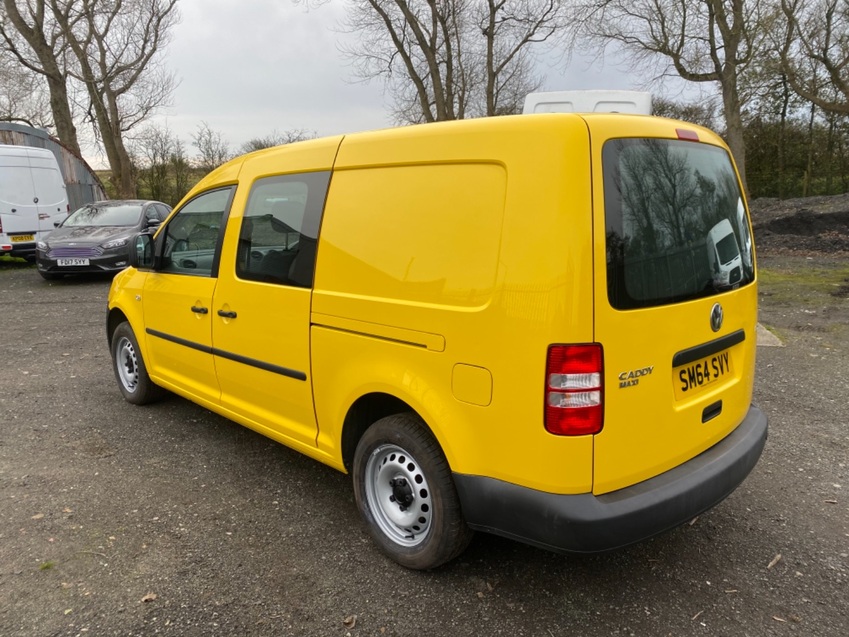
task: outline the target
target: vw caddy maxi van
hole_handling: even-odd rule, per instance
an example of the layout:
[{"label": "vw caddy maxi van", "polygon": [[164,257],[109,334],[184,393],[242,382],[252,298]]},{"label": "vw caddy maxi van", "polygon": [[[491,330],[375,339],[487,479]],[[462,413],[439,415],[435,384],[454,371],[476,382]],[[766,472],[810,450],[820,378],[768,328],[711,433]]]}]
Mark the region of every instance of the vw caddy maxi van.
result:
[{"label": "vw caddy maxi van", "polygon": [[26,146],[0,145],[0,253],[35,261],[37,241],[55,228],[55,224],[61,222],[69,212],[65,183],[54,155],[47,149]]},{"label": "vw caddy maxi van", "polygon": [[154,235],[139,235],[130,267],[115,278],[109,294],[107,329],[118,387],[129,402],[143,404],[170,390],[352,476],[355,499],[372,538],[389,557],[410,568],[432,568],[459,555],[477,529],[557,551],[595,552],[621,547],[675,527],[720,502],[749,474],[761,454],[767,434],[766,416],[752,404],[757,294],[755,260],[740,259],[740,279],[717,286],[706,249],[713,229],[728,222],[738,247],[752,244],[744,197],[729,150],[715,134],[691,124],[643,116],[544,114],[441,123],[313,140],[248,154],[218,168],[197,185]]}]

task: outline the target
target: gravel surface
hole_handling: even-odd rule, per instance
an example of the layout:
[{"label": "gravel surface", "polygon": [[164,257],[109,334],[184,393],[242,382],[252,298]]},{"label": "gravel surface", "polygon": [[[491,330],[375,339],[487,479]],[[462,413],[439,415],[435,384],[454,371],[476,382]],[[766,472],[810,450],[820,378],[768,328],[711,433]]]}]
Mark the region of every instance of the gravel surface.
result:
[{"label": "gravel surface", "polygon": [[480,533],[462,558],[433,573],[409,572],[382,557],[368,539],[358,519],[349,478],[175,396],[152,407],[134,407],[121,400],[110,366],[104,324],[108,280],[42,281],[33,269],[0,264],[0,296],[4,317],[0,334],[0,609],[1,636],[142,635],[322,635],[692,636],[696,635],[757,636],[771,635],[840,636],[849,634],[849,332],[836,320],[849,310],[846,299],[828,296],[833,311],[816,330],[805,329],[808,307],[764,295],[761,321],[779,332],[785,347],[760,348],[755,399],[770,417],[770,437],[758,468],[726,501],[688,525],[631,548],[598,556],[560,556]]}]

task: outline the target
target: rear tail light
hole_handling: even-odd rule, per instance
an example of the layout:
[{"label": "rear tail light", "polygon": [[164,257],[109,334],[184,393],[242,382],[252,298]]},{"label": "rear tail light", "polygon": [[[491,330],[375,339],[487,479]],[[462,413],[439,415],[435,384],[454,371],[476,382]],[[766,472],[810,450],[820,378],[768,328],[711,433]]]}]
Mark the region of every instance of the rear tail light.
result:
[{"label": "rear tail light", "polygon": [[599,343],[573,345],[553,345],[549,347],[546,369],[545,416],[545,427],[548,432],[558,435],[583,435],[599,433],[603,426],[603,350]]}]

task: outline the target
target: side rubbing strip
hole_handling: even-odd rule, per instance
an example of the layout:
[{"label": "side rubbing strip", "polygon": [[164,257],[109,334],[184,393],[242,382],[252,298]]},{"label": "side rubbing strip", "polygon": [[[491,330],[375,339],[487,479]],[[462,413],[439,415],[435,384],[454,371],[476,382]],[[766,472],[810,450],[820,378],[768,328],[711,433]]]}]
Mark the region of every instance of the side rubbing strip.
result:
[{"label": "side rubbing strip", "polygon": [[305,373],[300,371],[294,370],[236,354],[213,348],[212,353],[217,356],[254,367],[301,381],[305,381],[307,377]]},{"label": "side rubbing strip", "polygon": [[730,334],[698,346],[679,351],[674,355],[672,363],[673,368],[688,364],[702,359],[742,342],[745,340],[745,331],[741,329]]},{"label": "side rubbing strip", "polygon": [[165,333],[155,330],[147,328],[146,333],[153,336],[199,351],[217,356],[264,370],[301,381],[305,381],[307,377],[305,373],[236,354],[203,345]]},{"label": "side rubbing strip", "polygon": [[200,344],[149,328],[146,328],[146,333],[150,335],[155,336],[164,340],[178,344],[199,351],[210,354],[213,353],[213,349],[208,346]]}]

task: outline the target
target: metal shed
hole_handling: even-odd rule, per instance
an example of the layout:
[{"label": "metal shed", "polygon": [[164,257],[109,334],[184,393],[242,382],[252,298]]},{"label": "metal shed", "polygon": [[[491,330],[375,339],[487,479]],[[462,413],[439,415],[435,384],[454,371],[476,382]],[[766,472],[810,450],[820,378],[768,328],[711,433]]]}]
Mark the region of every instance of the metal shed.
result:
[{"label": "metal shed", "polygon": [[72,211],[87,203],[107,199],[102,183],[84,159],[76,155],[62,144],[59,140],[49,135],[46,131],[19,124],[6,122],[0,122],[0,144],[28,146],[48,149],[54,154],[63,176],[67,189],[67,195],[70,207]]}]

